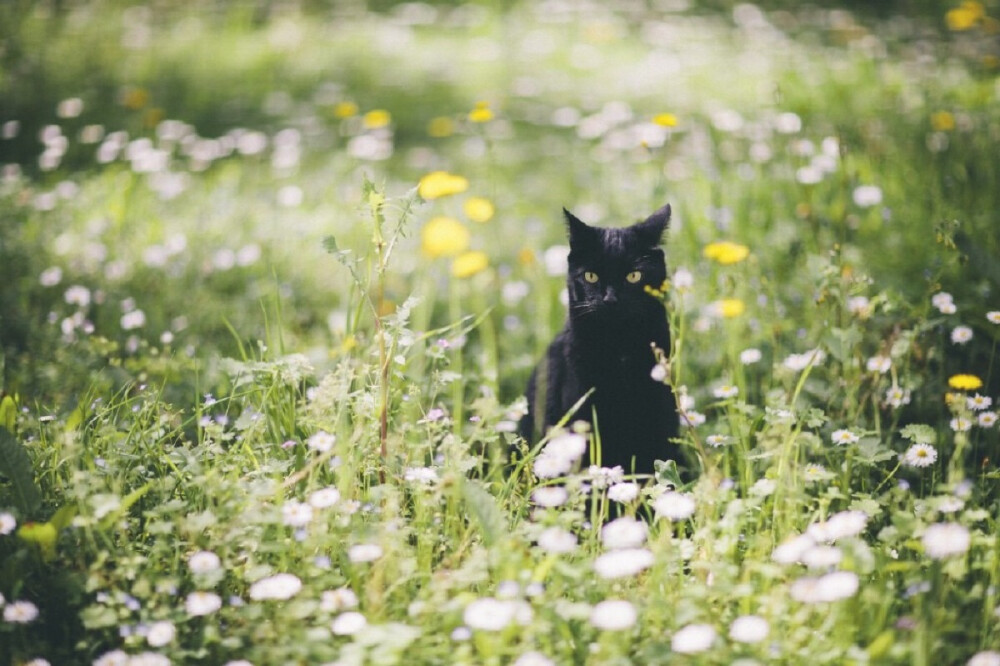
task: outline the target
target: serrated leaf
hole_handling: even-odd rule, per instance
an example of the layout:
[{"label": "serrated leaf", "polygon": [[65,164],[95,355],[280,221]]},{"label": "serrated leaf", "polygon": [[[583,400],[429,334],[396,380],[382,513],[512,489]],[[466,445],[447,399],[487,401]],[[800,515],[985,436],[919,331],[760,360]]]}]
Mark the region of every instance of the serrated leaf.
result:
[{"label": "serrated leaf", "polygon": [[13,504],[23,516],[31,516],[42,502],[42,496],[35,482],[30,457],[21,443],[5,428],[0,428],[0,475],[6,476],[10,483],[13,493]]},{"label": "serrated leaf", "polygon": [[936,440],[936,432],[931,426],[924,424],[911,424],[904,427],[901,431],[901,435],[905,438],[917,444],[933,444]]},{"label": "serrated leaf", "polygon": [[463,486],[463,495],[467,506],[480,526],[485,544],[489,546],[495,544],[506,530],[506,521],[494,497],[478,483],[473,481],[467,481]]},{"label": "serrated leaf", "polygon": [[663,461],[658,460],[654,461],[655,478],[657,483],[662,485],[665,484],[677,488],[682,487],[679,471],[677,467],[676,461],[672,460]]}]

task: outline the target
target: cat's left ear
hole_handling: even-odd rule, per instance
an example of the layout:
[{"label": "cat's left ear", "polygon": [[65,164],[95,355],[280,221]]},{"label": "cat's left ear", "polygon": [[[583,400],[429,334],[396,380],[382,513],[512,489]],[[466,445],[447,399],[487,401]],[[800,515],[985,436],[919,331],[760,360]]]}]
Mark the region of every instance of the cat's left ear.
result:
[{"label": "cat's left ear", "polygon": [[595,229],[587,225],[565,208],[563,208],[563,212],[568,228],[568,235],[571,248],[578,248],[582,246],[589,246],[593,244],[595,240],[596,233]]},{"label": "cat's left ear", "polygon": [[667,228],[671,214],[671,206],[668,204],[653,213],[644,221],[633,226],[632,229],[638,234],[641,239],[649,245],[654,246],[661,244],[663,236]]}]

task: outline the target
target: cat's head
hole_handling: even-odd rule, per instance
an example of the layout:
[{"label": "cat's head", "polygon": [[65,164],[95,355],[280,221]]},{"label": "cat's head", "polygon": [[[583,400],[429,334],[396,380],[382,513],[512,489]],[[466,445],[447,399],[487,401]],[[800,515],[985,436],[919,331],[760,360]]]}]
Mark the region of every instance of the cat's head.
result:
[{"label": "cat's head", "polygon": [[666,268],[663,250],[659,248],[670,217],[670,206],[666,205],[641,222],[625,228],[606,228],[589,226],[564,209],[568,230],[570,249],[568,261],[569,269],[567,282],[569,295],[570,317],[576,321],[590,320],[615,322],[626,325],[641,320],[663,306],[646,292],[646,287],[659,288],[666,279]]}]

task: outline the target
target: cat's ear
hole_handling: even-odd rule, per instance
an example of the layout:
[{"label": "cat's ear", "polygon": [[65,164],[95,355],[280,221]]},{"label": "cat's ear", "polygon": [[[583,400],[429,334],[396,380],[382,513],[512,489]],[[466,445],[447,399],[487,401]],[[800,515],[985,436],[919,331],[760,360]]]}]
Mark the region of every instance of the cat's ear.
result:
[{"label": "cat's ear", "polygon": [[653,246],[659,245],[668,226],[671,214],[671,206],[667,204],[653,213],[644,221],[633,226],[632,228],[646,244]]},{"label": "cat's ear", "polygon": [[578,247],[582,245],[590,243],[595,239],[596,231],[595,229],[587,225],[576,217],[569,211],[563,207],[563,212],[568,228],[568,235],[571,248]]}]

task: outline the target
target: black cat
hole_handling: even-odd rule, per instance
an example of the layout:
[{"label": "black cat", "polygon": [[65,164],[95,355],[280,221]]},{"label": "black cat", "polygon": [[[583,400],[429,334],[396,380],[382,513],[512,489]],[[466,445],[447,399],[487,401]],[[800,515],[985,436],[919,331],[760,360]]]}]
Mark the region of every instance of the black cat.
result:
[{"label": "black cat", "polygon": [[609,467],[620,465],[626,473],[654,473],[654,460],[676,459],[679,451],[669,440],[677,436],[678,420],[674,396],[670,388],[650,375],[656,361],[651,344],[669,352],[670,334],[663,304],[645,291],[646,285],[658,289],[666,279],[665,255],[659,247],[672,211],[667,204],[644,221],[627,228],[591,228],[564,209],[569,235],[568,279],[569,313],[565,327],[550,345],[545,358],[533,372],[526,390],[529,412],[521,419],[520,432],[530,442],[536,442],[546,430],[561,420],[592,387],[594,391],[570,419],[590,422],[601,435],[601,465]]}]

